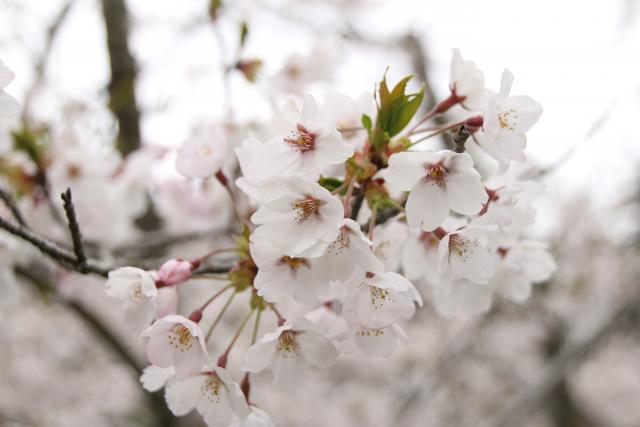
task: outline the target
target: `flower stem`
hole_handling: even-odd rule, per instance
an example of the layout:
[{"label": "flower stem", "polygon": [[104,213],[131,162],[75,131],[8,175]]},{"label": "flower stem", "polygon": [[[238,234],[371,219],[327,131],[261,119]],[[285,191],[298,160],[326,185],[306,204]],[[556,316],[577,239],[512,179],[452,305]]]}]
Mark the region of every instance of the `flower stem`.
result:
[{"label": "flower stem", "polygon": [[230,284],[221,289],[206,301],[197,311],[201,312],[205,310],[207,306],[211,304],[214,300],[225,292],[233,286],[234,285]]},{"label": "flower stem", "polygon": [[278,320],[278,325],[281,326],[286,322],[286,320],[281,314],[274,304],[269,304],[269,306],[276,316]]},{"label": "flower stem", "polygon": [[344,214],[345,218],[350,218],[352,209],[351,199],[353,194],[353,191],[355,183],[355,177],[351,177],[348,185],[347,190],[343,204],[344,206]]},{"label": "flower stem", "polygon": [[377,215],[377,209],[372,209],[369,222],[368,231],[368,236],[369,240],[372,240],[373,235],[373,231],[375,227],[376,223]]},{"label": "flower stem", "polygon": [[244,319],[237,331],[232,340],[223,354],[219,358],[217,364],[219,366],[225,368],[227,363],[228,356],[230,352],[243,330],[250,318],[257,309],[252,309]]},{"label": "flower stem", "polygon": [[221,320],[232,301],[237,293],[237,291],[234,291],[229,297],[220,311],[212,324],[209,329],[206,336],[205,341],[208,341],[214,329],[218,324]]},{"label": "flower stem", "polygon": [[220,169],[215,175],[218,180],[223,186],[227,192],[230,198],[232,203],[235,216],[238,222],[241,224],[245,222],[242,218],[242,215],[239,209],[235,195],[231,187],[227,178]]}]

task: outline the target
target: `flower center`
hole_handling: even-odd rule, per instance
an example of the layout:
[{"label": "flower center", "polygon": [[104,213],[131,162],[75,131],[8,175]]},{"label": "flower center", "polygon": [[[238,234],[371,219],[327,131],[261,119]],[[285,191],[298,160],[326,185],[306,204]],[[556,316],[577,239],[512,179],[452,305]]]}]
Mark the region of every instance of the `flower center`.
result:
[{"label": "flower center", "polygon": [[281,357],[288,358],[294,358],[300,356],[300,346],[295,338],[295,331],[287,330],[282,332],[278,340],[278,344],[276,348]]},{"label": "flower center", "polygon": [[200,145],[195,151],[196,156],[201,157],[210,157],[213,153],[213,151],[211,147],[203,145]]},{"label": "flower center", "polygon": [[349,232],[347,227],[342,227],[339,234],[337,239],[328,246],[327,252],[332,253],[335,255],[340,255],[349,244]]},{"label": "flower center", "polygon": [[427,182],[434,184],[432,185],[442,186],[446,183],[446,179],[448,171],[441,162],[435,165],[429,164],[431,165],[426,165],[427,174],[425,178]]},{"label": "flower center", "polygon": [[169,332],[168,337],[169,344],[173,346],[175,349],[179,349],[182,352],[189,350],[193,345],[193,337],[188,328],[183,325],[178,324],[171,328]]},{"label": "flower center", "polygon": [[382,329],[360,329],[356,334],[357,336],[368,337],[376,337],[384,335],[384,330]]},{"label": "flower center", "polygon": [[292,207],[296,210],[296,221],[303,222],[313,215],[318,214],[319,209],[325,202],[321,200],[314,198],[310,196],[305,197],[307,198],[292,203]]},{"label": "flower center", "polygon": [[217,374],[213,373],[208,373],[208,377],[206,381],[204,381],[201,387],[201,392],[203,396],[213,403],[220,403],[220,393],[222,384],[220,379]]},{"label": "flower center", "polygon": [[505,130],[514,131],[517,124],[518,115],[516,114],[516,110],[512,109],[497,114],[497,118],[499,122],[500,128]]},{"label": "flower center", "polygon": [[292,131],[290,135],[283,140],[292,147],[297,150],[304,152],[312,150],[315,148],[315,143],[316,135],[308,130],[301,124],[297,124],[296,130]]},{"label": "flower center", "polygon": [[134,282],[130,287],[130,297],[131,301],[135,303],[139,303],[142,300],[143,296],[140,282]]},{"label": "flower center", "polygon": [[420,239],[427,250],[431,249],[435,247],[438,247],[439,243],[439,240],[433,233],[429,232],[423,232],[420,237]]},{"label": "flower center", "polygon": [[460,258],[463,262],[468,260],[469,257],[475,250],[480,244],[475,240],[470,240],[459,235],[451,235],[449,242],[449,252],[454,254]]},{"label": "flower center", "polygon": [[286,256],[281,257],[281,262],[286,264],[293,270],[297,270],[302,266],[307,266],[308,268],[308,263],[306,259],[304,258],[298,258]]},{"label": "flower center", "polygon": [[377,310],[384,306],[385,301],[392,302],[394,300],[391,294],[387,290],[374,286],[370,286],[370,301],[373,309]]}]

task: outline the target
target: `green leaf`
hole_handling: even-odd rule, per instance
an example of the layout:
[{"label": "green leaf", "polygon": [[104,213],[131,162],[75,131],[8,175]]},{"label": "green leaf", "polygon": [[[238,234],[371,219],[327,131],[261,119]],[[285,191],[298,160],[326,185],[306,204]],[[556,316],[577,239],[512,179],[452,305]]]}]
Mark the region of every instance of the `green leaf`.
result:
[{"label": "green leaf", "polygon": [[371,117],[366,114],[363,114],[361,118],[361,122],[364,128],[369,132],[371,131],[372,124],[372,120]]},{"label": "green leaf", "polygon": [[321,177],[318,182],[319,184],[320,185],[329,191],[332,192],[341,186],[344,182],[341,180],[337,178],[331,177]]},{"label": "green leaf", "polygon": [[388,133],[389,137],[393,137],[404,129],[413,117],[418,109],[424,97],[425,86],[423,85],[418,93],[408,94],[405,93],[407,84],[413,77],[413,75],[409,75],[396,84],[390,92],[386,80],[386,71],[385,76],[379,85],[378,92],[379,101],[378,110],[378,114],[376,120],[376,127],[380,128]]}]

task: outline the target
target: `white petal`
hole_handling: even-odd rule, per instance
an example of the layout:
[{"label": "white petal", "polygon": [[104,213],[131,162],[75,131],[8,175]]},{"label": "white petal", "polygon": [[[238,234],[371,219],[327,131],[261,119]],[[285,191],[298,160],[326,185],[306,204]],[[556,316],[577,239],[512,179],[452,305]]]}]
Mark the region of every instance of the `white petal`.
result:
[{"label": "white petal", "polygon": [[172,380],[167,383],[165,390],[165,397],[167,405],[173,414],[177,416],[183,416],[195,409],[201,396],[201,385],[205,378],[202,376],[198,376],[182,380]]},{"label": "white petal", "polygon": [[165,386],[166,382],[174,375],[174,371],[173,367],[166,368],[162,368],[154,365],[149,365],[144,369],[142,374],[140,380],[144,389],[150,392],[154,392],[160,389]]},{"label": "white petal", "polygon": [[272,363],[273,360],[276,355],[276,351],[277,341],[270,341],[268,342],[259,342],[250,347],[245,354],[242,370],[246,372],[259,372],[263,370]]},{"label": "white petal", "polygon": [[296,338],[301,347],[302,352],[309,363],[322,368],[327,368],[335,363],[338,353],[333,343],[323,336],[315,336],[303,333],[297,336]]},{"label": "white petal", "polygon": [[432,183],[420,181],[411,190],[408,197],[405,209],[409,226],[413,228],[420,228],[426,231],[431,231],[440,226],[449,215],[449,202],[447,194],[443,188]]},{"label": "white petal", "polygon": [[474,169],[473,172],[460,172],[449,175],[447,185],[447,193],[451,209],[459,213],[466,215],[472,215],[479,212],[488,199],[488,195],[480,180],[479,174]]}]

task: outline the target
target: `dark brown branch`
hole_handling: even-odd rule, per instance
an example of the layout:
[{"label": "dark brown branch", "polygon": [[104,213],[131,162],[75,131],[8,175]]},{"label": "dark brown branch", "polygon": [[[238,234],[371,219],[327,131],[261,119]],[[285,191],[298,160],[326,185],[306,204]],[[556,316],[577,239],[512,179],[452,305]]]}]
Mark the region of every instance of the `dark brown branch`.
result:
[{"label": "dark brown branch", "polygon": [[140,148],[140,114],[137,104],[135,93],[135,82],[137,74],[137,66],[128,46],[129,32],[129,27],[127,11],[124,0],[101,0],[105,24],[111,71],[111,78],[108,88],[110,97],[109,108],[117,119],[118,125],[117,148],[123,157]]},{"label": "dark brown branch", "polygon": [[28,242],[37,248],[42,252],[61,265],[66,268],[74,270],[84,274],[91,273],[106,277],[110,269],[99,266],[95,261],[87,260],[84,267],[80,267],[75,254],[63,248],[57,244],[45,238],[38,235],[24,226],[19,224],[13,224],[0,216],[0,227],[12,234]]},{"label": "dark brown branch", "polygon": [[0,188],[0,198],[6,206],[11,212],[17,222],[23,226],[27,226],[11,194],[6,190]]},{"label": "dark brown branch", "polygon": [[71,235],[73,246],[73,250],[75,254],[78,268],[80,272],[85,273],[87,272],[87,258],[84,251],[81,232],[77,219],[72,199],[72,194],[70,188],[67,188],[66,192],[62,193],[61,197],[64,203],[64,208],[68,223],[68,227]]},{"label": "dark brown branch", "polygon": [[467,140],[470,136],[470,133],[466,126],[462,125],[458,130],[453,138],[454,144],[454,151],[457,153],[463,153],[465,150],[465,144]]}]

